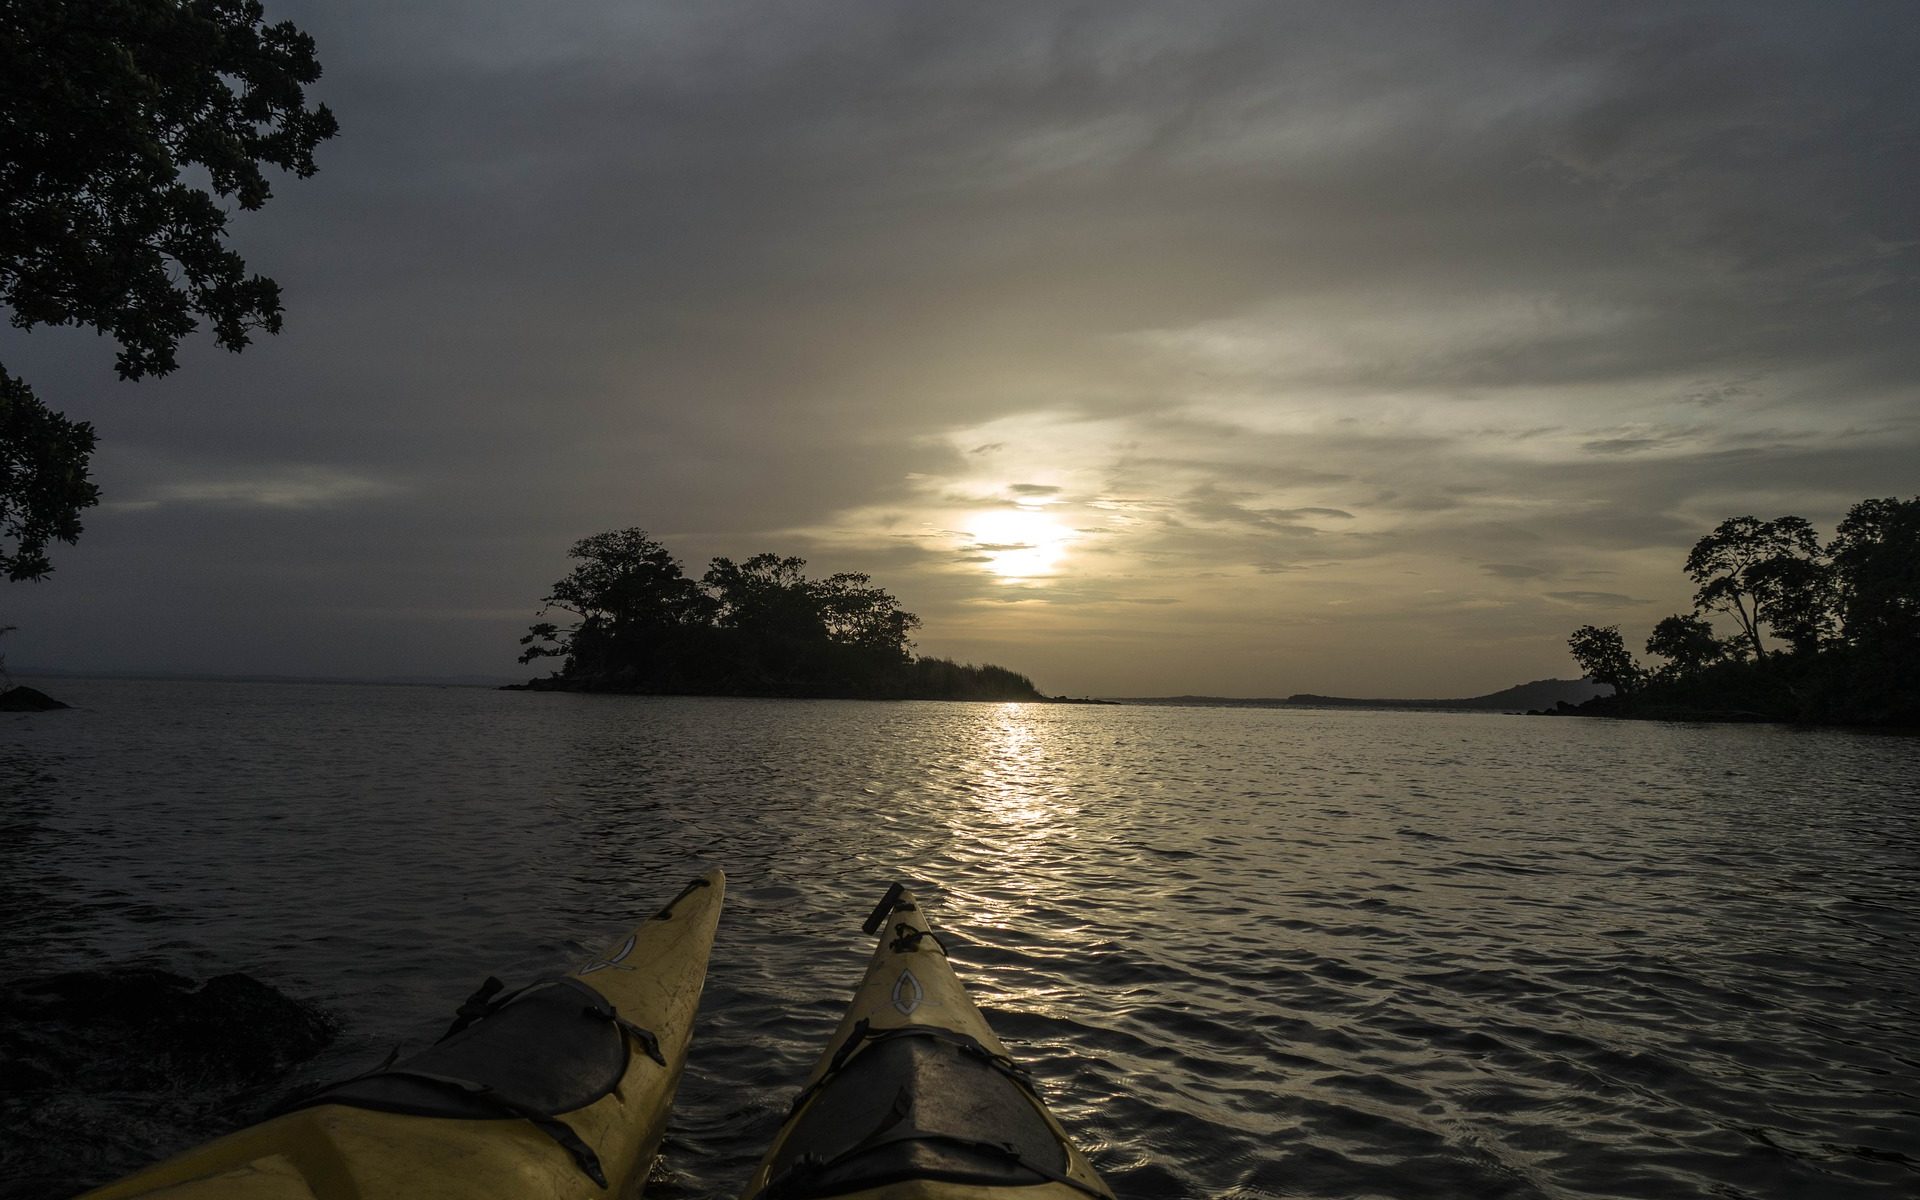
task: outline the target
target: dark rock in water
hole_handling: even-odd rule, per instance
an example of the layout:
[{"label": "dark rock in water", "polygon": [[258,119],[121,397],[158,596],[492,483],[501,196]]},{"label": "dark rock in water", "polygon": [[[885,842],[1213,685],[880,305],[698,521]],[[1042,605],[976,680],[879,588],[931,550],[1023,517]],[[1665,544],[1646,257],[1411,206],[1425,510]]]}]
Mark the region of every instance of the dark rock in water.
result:
[{"label": "dark rock in water", "polygon": [[35,689],[25,686],[16,686],[0,692],[0,711],[28,712],[64,709],[71,706]]},{"label": "dark rock in water", "polygon": [[279,1095],[290,1069],[332,1043],[337,1026],[325,1013],[245,974],[220,975],[202,983],[162,970],[132,968],[110,971],[77,971],[0,983],[0,1200],[69,1194],[117,1177],[156,1159],[260,1118],[266,1104]]},{"label": "dark rock in water", "polygon": [[274,1079],[331,1043],[336,1028],[326,1014],[244,974],[220,975],[201,984],[162,970],[134,968],[111,972],[79,971],[22,980],[0,987],[0,1081],[13,1094],[76,1082],[91,1090],[135,1090],[173,1086],[187,1081],[204,1088],[242,1088]]}]

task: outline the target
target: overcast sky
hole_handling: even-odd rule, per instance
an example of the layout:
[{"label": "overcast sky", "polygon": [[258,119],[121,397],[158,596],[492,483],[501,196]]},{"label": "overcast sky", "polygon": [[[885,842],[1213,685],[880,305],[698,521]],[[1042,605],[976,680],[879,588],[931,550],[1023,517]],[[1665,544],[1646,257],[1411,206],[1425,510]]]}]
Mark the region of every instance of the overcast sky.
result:
[{"label": "overcast sky", "polygon": [[73,330],[0,334],[0,359],[54,407],[97,424],[103,501],[45,583],[0,585],[9,661],[17,666],[332,675],[516,675],[517,640],[578,537],[644,526],[698,574],[712,555],[801,554],[821,573],[864,569],[925,619],[920,651],[1016,667],[1055,694],[1466,695],[1574,671],[1564,640],[1575,625],[1621,623],[1633,644],[1691,594],[1679,568],[1694,539],[1728,515],[1805,515],[1826,533],[1853,500],[1920,491],[1920,4],[1888,3],[805,3],[268,2],[316,37],[341,135],[320,148],[321,173],[235,220],[236,245],[285,289],[286,331],[232,357],[199,334],[167,380],[117,383],[111,343]]}]

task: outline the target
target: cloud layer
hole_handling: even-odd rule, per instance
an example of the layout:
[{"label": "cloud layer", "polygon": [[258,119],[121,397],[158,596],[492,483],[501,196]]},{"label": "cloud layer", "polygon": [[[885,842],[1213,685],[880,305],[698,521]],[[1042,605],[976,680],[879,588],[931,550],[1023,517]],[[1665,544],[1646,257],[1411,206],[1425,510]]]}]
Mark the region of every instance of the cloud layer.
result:
[{"label": "cloud layer", "polygon": [[774,549],[873,574],[925,618],[923,649],[1026,668],[1051,692],[1462,694],[1568,670],[1564,632],[1586,621],[1643,626],[1686,603],[1678,566],[1690,541],[1726,515],[1798,512],[1827,528],[1855,498],[1917,492],[1917,16],[1910,5],[708,4],[685,6],[276,5],[316,35],[342,131],[315,177],[238,222],[243,251],[286,287],[289,331],[234,359],[200,347],[168,381],[118,386],[95,338],[43,331],[0,339],[0,361],[101,430],[104,506],[46,584],[6,595],[21,664],[335,673],[510,673],[516,634],[577,536],[644,525],[691,561]]}]

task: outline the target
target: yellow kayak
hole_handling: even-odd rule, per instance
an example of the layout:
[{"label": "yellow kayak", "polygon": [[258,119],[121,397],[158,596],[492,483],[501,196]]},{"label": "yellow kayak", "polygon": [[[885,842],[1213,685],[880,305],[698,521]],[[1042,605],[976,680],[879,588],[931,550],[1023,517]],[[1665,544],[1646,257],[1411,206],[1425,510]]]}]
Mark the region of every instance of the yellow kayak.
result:
[{"label": "yellow kayak", "polygon": [[1079,1152],[967,995],[914,896],[895,884],[865,925],[880,940],[851,1005],[742,1196],[748,1200],[810,1200],[831,1196],[857,1200],[1112,1200],[1113,1195]]},{"label": "yellow kayak", "polygon": [[133,1197],[174,1200],[445,1200],[632,1197],[639,1194],[658,1146],[685,1059],[724,893],[725,875],[716,870],[693,882],[632,934],[574,973],[507,994],[492,979],[463,1006],[448,1035],[428,1049],[300,1099],[286,1112],[86,1194],[86,1200]]}]

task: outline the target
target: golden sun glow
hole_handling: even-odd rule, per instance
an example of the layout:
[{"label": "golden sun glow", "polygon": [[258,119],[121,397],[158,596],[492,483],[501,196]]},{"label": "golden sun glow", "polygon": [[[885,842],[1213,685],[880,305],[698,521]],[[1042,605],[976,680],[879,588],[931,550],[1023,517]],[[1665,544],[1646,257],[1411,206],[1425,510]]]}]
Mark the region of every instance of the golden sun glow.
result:
[{"label": "golden sun glow", "polygon": [[974,543],[969,547],[980,555],[988,572],[1006,579],[1034,578],[1053,574],[1074,534],[1038,507],[1023,507],[986,511],[975,516],[966,531]]}]

